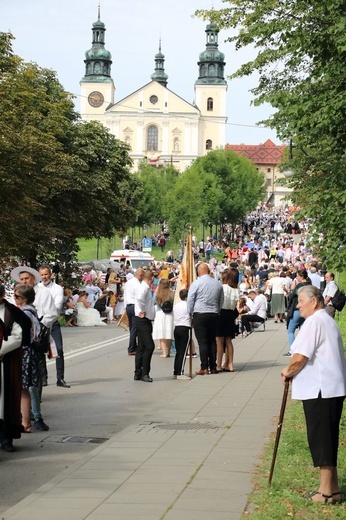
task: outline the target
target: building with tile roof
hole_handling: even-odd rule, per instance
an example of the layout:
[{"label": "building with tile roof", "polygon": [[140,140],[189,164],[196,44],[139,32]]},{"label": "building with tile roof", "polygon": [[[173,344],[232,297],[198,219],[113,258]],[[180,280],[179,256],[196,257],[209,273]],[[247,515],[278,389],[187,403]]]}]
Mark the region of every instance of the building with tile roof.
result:
[{"label": "building with tile roof", "polygon": [[262,144],[256,145],[239,144],[241,145],[226,144],[225,148],[230,149],[237,153],[237,154],[245,156],[255,164],[259,172],[264,173],[267,192],[267,204],[275,206],[285,205],[289,202],[283,199],[288,195],[289,195],[291,190],[283,186],[276,184],[276,180],[285,178],[280,170],[279,166],[282,160],[283,152],[287,147],[284,145],[277,145],[269,139]]}]

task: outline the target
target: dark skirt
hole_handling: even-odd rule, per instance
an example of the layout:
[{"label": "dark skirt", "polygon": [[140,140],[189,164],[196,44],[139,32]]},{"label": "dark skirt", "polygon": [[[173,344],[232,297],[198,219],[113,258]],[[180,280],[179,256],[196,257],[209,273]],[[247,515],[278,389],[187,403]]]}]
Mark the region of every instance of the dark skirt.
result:
[{"label": "dark skirt", "polygon": [[236,325],[235,321],[239,314],[237,310],[229,310],[221,309],[220,316],[219,314],[216,332],[216,337],[229,337],[234,340],[236,331]]},{"label": "dark skirt", "polygon": [[307,434],[309,446],[313,461],[315,467],[324,466],[328,466],[337,467],[337,460],[339,436],[339,426],[342,413],[344,397],[322,398],[320,393],[317,399],[303,400],[303,405],[307,428]]}]

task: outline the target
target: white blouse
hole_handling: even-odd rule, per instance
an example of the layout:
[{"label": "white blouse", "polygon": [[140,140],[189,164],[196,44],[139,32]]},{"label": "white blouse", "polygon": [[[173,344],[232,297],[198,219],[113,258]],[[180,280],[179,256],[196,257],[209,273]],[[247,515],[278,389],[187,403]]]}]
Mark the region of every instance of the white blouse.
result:
[{"label": "white blouse", "polygon": [[291,347],[292,354],[301,354],[309,359],[303,369],[293,377],[292,386],[292,398],[304,400],[317,398],[320,391],[322,398],[340,397],[346,395],[346,364],[341,333],[334,319],[330,317],[324,309],[317,311],[311,316],[306,319],[300,331]]}]

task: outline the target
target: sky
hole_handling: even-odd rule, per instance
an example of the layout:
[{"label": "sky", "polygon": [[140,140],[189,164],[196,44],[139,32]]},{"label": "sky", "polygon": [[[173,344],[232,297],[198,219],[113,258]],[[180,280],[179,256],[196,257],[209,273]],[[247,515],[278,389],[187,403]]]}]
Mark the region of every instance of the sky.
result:
[{"label": "sky", "polygon": [[[115,103],[149,82],[154,69],[154,57],[158,50],[160,37],[165,61],[165,71],[168,75],[168,88],[192,104],[194,97],[194,84],[198,76],[198,54],[205,50],[205,30],[207,22],[193,16],[196,9],[210,9],[213,5],[216,10],[226,6],[219,0],[101,0],[101,19],[106,25],[106,49],[112,53],[112,77],[116,86]],[[86,51],[91,48],[92,33],[91,29],[98,16],[98,0],[12,0],[8,2],[1,0],[2,5],[0,23],[0,32],[11,31],[16,38],[13,44],[13,51],[25,60],[56,71],[60,82],[66,90],[76,95],[75,108],[79,109],[79,83],[85,72],[84,60]],[[256,126],[257,122],[270,116],[273,110],[269,105],[254,107],[251,103],[253,96],[249,91],[256,86],[256,76],[228,81],[226,142],[230,144],[260,144],[269,139],[280,145],[274,130]],[[255,56],[251,50],[236,51],[233,44],[224,41],[231,34],[226,31],[219,31],[219,48],[225,55],[225,75],[230,76],[241,64]]]}]

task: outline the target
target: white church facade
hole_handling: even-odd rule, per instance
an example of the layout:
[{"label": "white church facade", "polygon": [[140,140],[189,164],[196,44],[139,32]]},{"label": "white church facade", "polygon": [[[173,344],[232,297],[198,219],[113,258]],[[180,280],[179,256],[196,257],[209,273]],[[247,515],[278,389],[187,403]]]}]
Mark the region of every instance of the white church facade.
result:
[{"label": "white church facade", "polygon": [[226,104],[227,82],[224,77],[224,54],[218,50],[218,28],[214,23],[206,26],[206,49],[199,55],[198,68],[198,77],[194,86],[195,99],[192,105],[167,87],[168,77],[164,69],[165,58],[161,51],[161,42],[158,52],[155,56],[155,70],[151,77],[151,81],[121,100],[115,100],[115,88],[111,73],[112,56],[105,48],[105,25],[100,19],[100,10],[98,20],[92,25],[92,47],[85,55],[85,75],[80,82],[81,90],[81,116],[84,121],[98,120],[117,138],[128,144],[135,169],[145,158],[149,163],[161,166],[171,162],[180,171],[184,171],[196,158],[205,154],[210,150],[225,146]]}]

